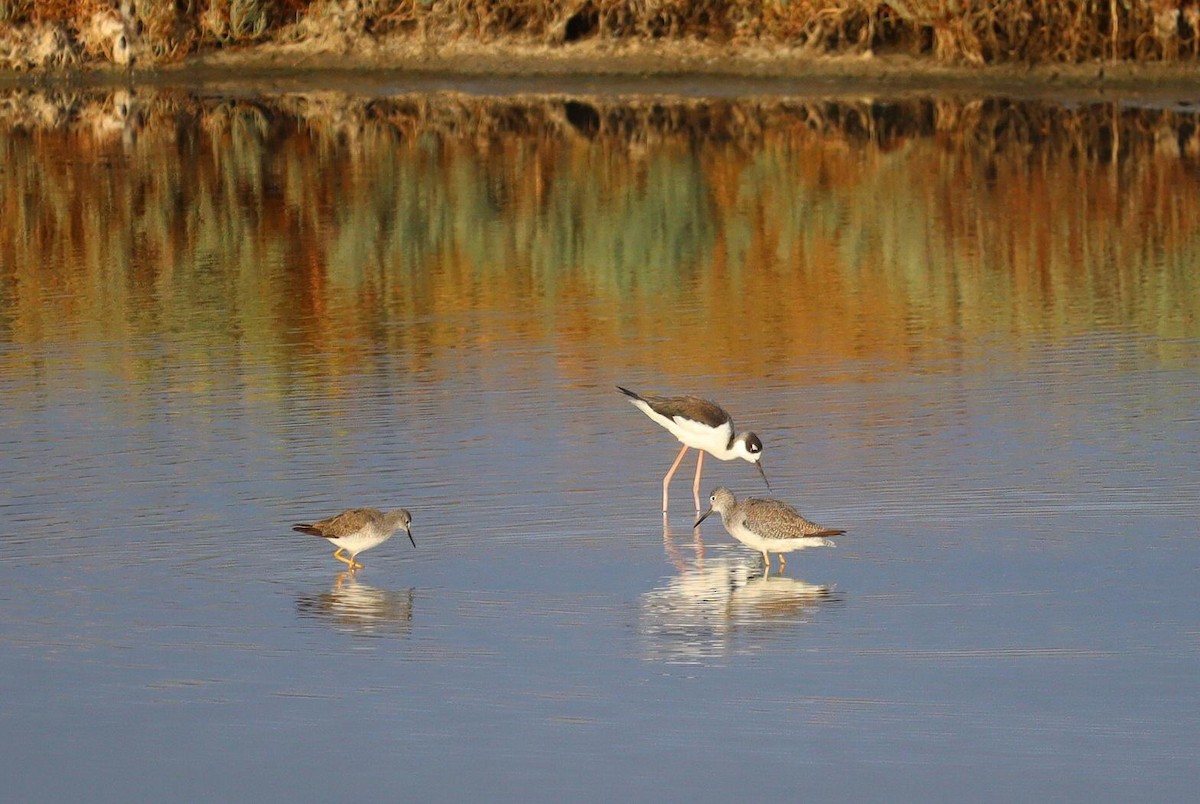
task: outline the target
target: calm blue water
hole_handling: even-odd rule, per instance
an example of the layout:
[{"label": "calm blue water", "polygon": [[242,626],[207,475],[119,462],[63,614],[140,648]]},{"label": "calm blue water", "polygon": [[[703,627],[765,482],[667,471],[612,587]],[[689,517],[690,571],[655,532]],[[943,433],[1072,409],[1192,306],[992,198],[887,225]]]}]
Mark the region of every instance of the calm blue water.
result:
[{"label": "calm blue water", "polygon": [[[1200,779],[1200,547],[1200,340],[1186,310],[1176,331],[1151,331],[1131,320],[1078,329],[915,326],[904,356],[864,318],[844,325],[850,351],[819,337],[782,338],[780,321],[737,303],[695,315],[710,290],[688,272],[656,293],[681,317],[665,335],[648,308],[615,320],[597,287],[542,305],[549,290],[533,280],[513,297],[486,298],[487,281],[463,280],[480,298],[458,307],[422,289],[421,276],[378,267],[396,285],[365,331],[351,328],[363,297],[330,290],[320,311],[266,289],[262,309],[232,308],[219,269],[187,265],[165,278],[156,251],[128,251],[123,323],[88,327],[89,315],[34,328],[32,315],[63,316],[53,263],[37,287],[20,270],[7,273],[0,348],[0,728],[5,795],[13,800],[669,799],[1108,800],[1187,800]],[[615,391],[618,383],[638,390],[708,394],[763,437],[773,492],[816,520],[848,529],[835,548],[794,554],[784,576],[763,577],[760,556],[730,539],[715,519],[693,534],[692,457],[679,470],[665,527],[658,486],[678,446]],[[348,577],[323,543],[289,527],[355,505],[410,508],[417,550],[401,536],[361,556],[366,569]],[[749,464],[705,461],[705,485],[765,493]],[[263,260],[263,286],[301,286],[284,258]],[[734,299],[756,269],[726,287]],[[964,277],[975,268],[948,264],[944,274]]]}]

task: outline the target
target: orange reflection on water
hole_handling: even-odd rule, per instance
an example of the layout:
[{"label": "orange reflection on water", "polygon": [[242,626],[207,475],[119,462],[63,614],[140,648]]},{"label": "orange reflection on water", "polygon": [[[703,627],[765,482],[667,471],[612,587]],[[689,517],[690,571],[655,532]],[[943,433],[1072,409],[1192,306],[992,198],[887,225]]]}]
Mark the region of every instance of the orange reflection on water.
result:
[{"label": "orange reflection on water", "polygon": [[[965,335],[1035,339],[1117,327],[1172,337],[1195,337],[1200,316],[1194,266],[1200,214],[1194,143],[1181,137],[1195,117],[1181,112],[989,102],[913,101],[884,108],[857,102],[612,101],[597,105],[598,127],[578,130],[562,113],[562,101],[548,99],[287,97],[263,101],[210,100],[166,93],[129,100],[97,95],[49,123],[12,118],[0,139],[8,176],[0,197],[4,333],[16,345],[109,343],[97,361],[124,377],[146,370],[135,343],[170,332],[191,361],[211,364],[237,355],[276,366],[280,383],[315,382],[344,395],[380,351],[403,356],[413,373],[454,371],[456,349],[494,354],[526,343],[548,351],[569,383],[594,383],[595,347],[606,342],[632,363],[661,366],[664,385],[681,385],[698,363],[718,372],[771,371],[801,356],[905,366],[917,353],[954,355]],[[31,371],[30,359],[18,349],[3,357],[7,371]],[[10,111],[55,101],[26,94],[14,99]]]}]

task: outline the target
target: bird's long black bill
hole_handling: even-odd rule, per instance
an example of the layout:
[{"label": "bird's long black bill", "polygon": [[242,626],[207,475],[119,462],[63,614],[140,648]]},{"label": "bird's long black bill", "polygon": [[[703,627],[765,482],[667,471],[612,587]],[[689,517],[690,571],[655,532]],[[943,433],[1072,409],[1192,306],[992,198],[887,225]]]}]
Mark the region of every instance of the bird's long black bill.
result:
[{"label": "bird's long black bill", "polygon": [[710,507],[707,511],[702,514],[693,526],[694,529],[699,527],[702,522],[709,516],[712,514],[714,509]]},{"label": "bird's long black bill", "polygon": [[406,532],[411,542],[413,547],[415,548],[416,546],[414,538],[411,532],[411,530],[406,530]]},{"label": "bird's long black bill", "polygon": [[769,482],[765,474],[765,471],[762,465],[761,459],[755,463],[756,466],[769,491],[771,490]]}]

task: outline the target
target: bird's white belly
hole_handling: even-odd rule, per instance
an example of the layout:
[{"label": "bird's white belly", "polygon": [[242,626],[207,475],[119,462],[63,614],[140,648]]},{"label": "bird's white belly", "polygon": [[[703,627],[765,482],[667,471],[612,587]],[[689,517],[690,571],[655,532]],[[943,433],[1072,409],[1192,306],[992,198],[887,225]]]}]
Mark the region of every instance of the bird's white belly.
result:
[{"label": "bird's white belly", "polygon": [[686,446],[707,452],[721,460],[730,460],[737,456],[728,448],[733,429],[728,423],[717,428],[713,428],[701,423],[679,418],[668,418],[647,407],[638,406],[652,419],[666,429],[682,443]]},{"label": "bird's white belly", "polygon": [[828,544],[824,539],[811,537],[795,538],[769,539],[761,537],[739,522],[726,529],[740,542],[760,552],[781,553],[791,552],[811,547],[824,546]]},{"label": "bird's white belly", "polygon": [[334,538],[326,537],[328,541],[339,548],[344,549],[353,554],[369,549],[382,543],[387,537],[375,530],[366,530],[360,533]]}]

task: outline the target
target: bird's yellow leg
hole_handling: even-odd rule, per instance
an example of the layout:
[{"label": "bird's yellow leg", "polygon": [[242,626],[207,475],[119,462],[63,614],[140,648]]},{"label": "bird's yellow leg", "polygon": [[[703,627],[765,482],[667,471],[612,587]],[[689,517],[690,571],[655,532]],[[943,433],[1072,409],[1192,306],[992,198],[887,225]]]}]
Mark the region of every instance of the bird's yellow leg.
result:
[{"label": "bird's yellow leg", "polygon": [[781,575],[786,567],[786,554],[780,553],[780,562],[779,571]]},{"label": "bird's yellow leg", "polygon": [[668,493],[669,483],[687,451],[688,447],[684,445],[678,455],[672,466],[663,480],[663,512],[666,513],[668,509]]},{"label": "bird's yellow leg", "polygon": [[333,554],[333,557],[341,562],[345,563],[352,568],[354,567],[354,562],[353,560],[342,555],[343,548],[339,547]]},{"label": "bird's yellow leg", "polygon": [[762,554],[764,559],[765,567],[765,575],[769,576],[771,567],[771,563],[768,551],[763,551]]}]

